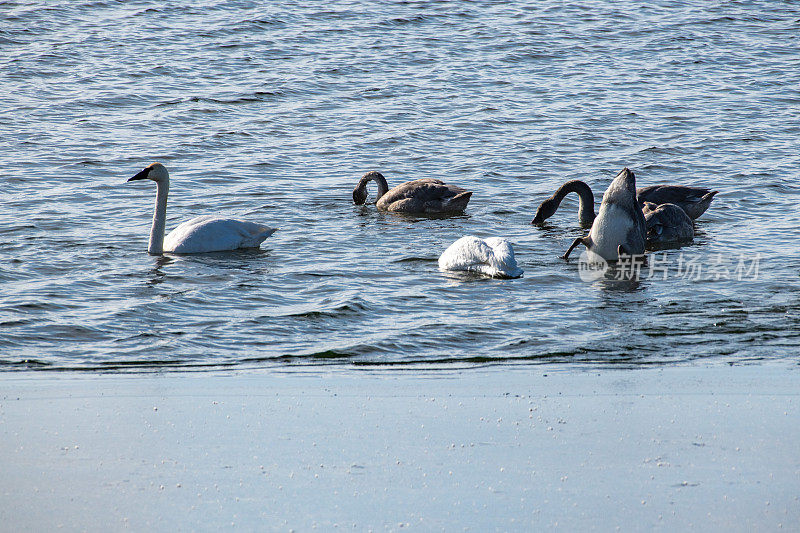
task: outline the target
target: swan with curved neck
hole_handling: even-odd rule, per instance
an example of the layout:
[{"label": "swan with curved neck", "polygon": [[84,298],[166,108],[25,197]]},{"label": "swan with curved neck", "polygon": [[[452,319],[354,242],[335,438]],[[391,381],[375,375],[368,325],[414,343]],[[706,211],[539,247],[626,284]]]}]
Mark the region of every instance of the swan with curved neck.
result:
[{"label": "swan with curved neck", "polygon": [[407,213],[454,213],[463,211],[469,202],[472,192],[456,186],[449,185],[437,179],[427,178],[407,182],[390,189],[383,175],[379,172],[372,171],[367,173],[361,178],[353,192],[353,200],[356,205],[363,205],[368,197],[367,184],[371,181],[376,182],[378,188],[376,206],[380,210],[385,211]]},{"label": "swan with curved neck", "polygon": [[[642,208],[646,201],[658,205],[669,203],[674,204],[682,209],[693,221],[706,211],[717,192],[701,187],[670,185],[660,185],[640,188],[636,191],[637,201]],[[594,202],[594,196],[590,188],[585,182],[578,180],[573,180],[565,183],[549,198],[543,201],[538,208],[534,218],[531,224],[541,224],[555,213],[564,197],[568,194],[574,192],[579,195],[579,221],[582,227],[590,227],[595,219]]]},{"label": "swan with curved neck", "polygon": [[574,248],[583,243],[590,252],[596,254],[606,260],[618,260],[621,254],[632,255],[643,254],[645,250],[646,230],[644,216],[637,200],[634,173],[625,167],[613,180],[604,194],[599,211],[592,225],[589,235],[575,240],[562,258],[567,259]]},{"label": "swan with curved neck", "polygon": [[579,197],[579,208],[578,213],[580,224],[585,227],[590,227],[596,217],[594,209],[594,196],[589,186],[584,182],[580,180],[571,180],[562,185],[552,196],[544,201],[538,208],[534,218],[531,224],[541,224],[555,213],[566,195],[575,192]]},{"label": "swan with curved neck", "polygon": [[153,163],[132,177],[128,181],[134,181],[148,179],[154,181],[157,187],[156,200],[149,241],[148,252],[154,255],[159,255],[165,252],[180,254],[200,253],[258,247],[265,239],[274,233],[276,229],[243,220],[203,216],[181,223],[165,237],[166,211],[169,188],[169,175],[167,170],[161,163]]}]

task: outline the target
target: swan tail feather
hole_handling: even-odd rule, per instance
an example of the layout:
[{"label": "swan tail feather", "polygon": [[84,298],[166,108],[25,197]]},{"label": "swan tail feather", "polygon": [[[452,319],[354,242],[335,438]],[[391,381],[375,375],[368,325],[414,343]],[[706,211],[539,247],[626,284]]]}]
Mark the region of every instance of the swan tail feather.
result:
[{"label": "swan tail feather", "polygon": [[473,236],[464,236],[450,245],[440,257],[438,263],[441,271],[459,271],[472,272],[496,278],[516,278],[522,276],[523,272],[517,265],[512,247],[508,241],[502,238],[490,238],[483,240]]},{"label": "swan tail feather", "polygon": [[448,199],[444,199],[443,206],[446,210],[459,211],[463,211],[466,207],[471,197],[472,193],[471,191],[465,191],[454,196]]}]

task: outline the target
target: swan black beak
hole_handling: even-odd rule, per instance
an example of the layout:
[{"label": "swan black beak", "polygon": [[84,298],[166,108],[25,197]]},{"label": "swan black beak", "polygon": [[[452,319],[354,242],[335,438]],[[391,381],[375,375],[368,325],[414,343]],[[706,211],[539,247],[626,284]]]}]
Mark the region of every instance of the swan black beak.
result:
[{"label": "swan black beak", "polygon": [[146,168],[141,171],[132,177],[127,180],[127,182],[138,180],[148,179],[150,168]]}]

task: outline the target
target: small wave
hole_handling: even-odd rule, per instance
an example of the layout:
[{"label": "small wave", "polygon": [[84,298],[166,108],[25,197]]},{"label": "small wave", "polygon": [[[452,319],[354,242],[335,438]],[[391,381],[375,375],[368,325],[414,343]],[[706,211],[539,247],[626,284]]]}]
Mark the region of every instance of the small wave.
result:
[{"label": "small wave", "polygon": [[42,368],[42,370],[72,372],[76,371],[83,372],[94,372],[117,373],[124,372],[141,373],[162,372],[170,370],[184,372],[217,370],[238,365],[238,362],[217,361],[206,363],[199,363],[195,361],[185,360],[124,360],[109,362],[91,362],[83,364],[55,364]]},{"label": "small wave", "polygon": [[4,311],[8,311],[21,313],[40,312],[48,312],[70,310],[78,309],[79,306],[72,304],[61,304],[50,302],[29,302],[27,303],[23,303],[11,305],[3,308]]},{"label": "small wave", "polygon": [[273,91],[258,91],[248,94],[231,98],[221,98],[194,96],[183,98],[173,99],[158,103],[155,107],[160,107],[180,105],[190,103],[206,103],[224,105],[257,103],[287,96],[291,92],[280,90]]},{"label": "small wave", "polygon": [[58,343],[71,342],[98,341],[102,341],[111,339],[111,333],[102,329],[78,325],[62,324],[52,324],[43,329],[42,333],[30,332],[27,339],[32,342]]},{"label": "small wave", "polygon": [[343,360],[352,358],[355,355],[345,351],[331,349],[314,352],[299,354],[285,354],[273,356],[255,357],[249,357],[241,359],[239,363],[246,364],[283,363],[301,363],[306,362],[310,364],[322,364],[326,361],[336,364]]},{"label": "small wave", "polygon": [[343,304],[328,310],[312,310],[289,314],[285,316],[296,318],[307,318],[311,319],[318,318],[340,318],[343,316],[358,314],[368,310],[368,306],[360,301],[356,301]]},{"label": "small wave", "polygon": [[361,90],[358,95],[355,99],[371,99],[392,98],[397,96],[397,94],[394,90],[387,88],[382,88],[374,87]]},{"label": "small wave", "polygon": [[7,320],[0,322],[0,327],[15,327],[27,325],[32,323],[32,320],[22,319],[18,319],[16,320]]},{"label": "small wave", "polygon": [[411,257],[405,257],[393,260],[392,263],[427,263],[436,262],[438,258],[424,257],[417,257],[413,256]]},{"label": "small wave", "polygon": [[260,26],[269,26],[282,25],[286,25],[286,21],[279,19],[252,19],[244,21],[245,24],[250,24]]},{"label": "small wave", "polygon": [[104,96],[88,99],[75,100],[79,106],[90,108],[125,108],[149,106],[151,103],[151,99],[145,96],[137,94],[128,94],[124,95]]},{"label": "small wave", "polygon": [[380,22],[378,26],[400,26],[418,24],[428,21],[431,17],[424,15],[420,14],[415,16],[409,17],[398,17],[388,20]]},{"label": "small wave", "polygon": [[252,137],[253,134],[243,131],[226,131],[224,132],[219,132],[212,135],[212,138],[223,138],[231,136]]},{"label": "small wave", "polygon": [[38,227],[34,224],[20,224],[22,225],[17,225],[5,228],[0,228],[0,234],[7,234],[16,232],[21,231],[26,231],[35,229]]},{"label": "small wave", "polygon": [[30,359],[27,358],[18,360],[0,359],[0,369],[32,370],[43,369],[48,369],[52,368],[53,364],[48,362],[37,360],[39,359]]},{"label": "small wave", "polygon": [[136,15],[140,15],[156,13],[161,13],[164,11],[160,8],[151,7],[146,9],[145,9],[136,13]]}]

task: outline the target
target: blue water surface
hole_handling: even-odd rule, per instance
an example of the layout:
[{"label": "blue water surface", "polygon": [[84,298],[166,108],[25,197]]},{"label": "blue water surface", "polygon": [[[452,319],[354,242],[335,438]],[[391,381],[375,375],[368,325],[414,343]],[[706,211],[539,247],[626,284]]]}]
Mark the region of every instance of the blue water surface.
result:
[{"label": "blue water surface", "polygon": [[[191,369],[341,365],[368,366],[568,363],[593,366],[797,360],[800,341],[800,209],[800,6],[794,2],[580,2],[406,1],[256,2],[228,0],[177,3],[101,0],[89,2],[0,1],[0,184],[4,207],[0,212],[0,369]],[[567,179],[585,179],[599,196],[624,165],[635,171],[639,186],[666,183],[702,185],[720,192],[698,223],[694,244],[653,254],[637,282],[580,280],[577,263],[557,259],[580,234],[574,197],[543,227],[529,225],[538,204]],[[154,193],[153,183],[124,181],[154,160],[164,163],[172,175],[167,227],[201,214],[235,215],[280,228],[258,251],[155,257],[146,253]],[[392,184],[423,177],[436,177],[474,191],[465,215],[447,218],[399,216],[352,204],[351,189],[367,170],[380,170]],[[450,243],[467,234],[507,237],[513,244],[525,277],[504,281],[439,273],[436,260]]]}]

